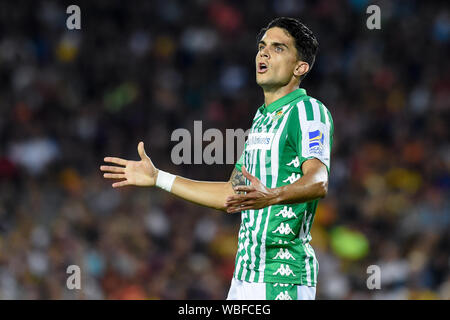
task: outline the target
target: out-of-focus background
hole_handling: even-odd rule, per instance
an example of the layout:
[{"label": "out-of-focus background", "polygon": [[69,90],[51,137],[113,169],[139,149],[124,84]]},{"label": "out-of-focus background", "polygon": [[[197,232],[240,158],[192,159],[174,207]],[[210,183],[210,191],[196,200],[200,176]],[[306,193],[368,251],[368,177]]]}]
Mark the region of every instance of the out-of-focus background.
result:
[{"label": "out-of-focus background", "polygon": [[[187,203],[160,190],[131,187],[115,191],[98,170],[106,155],[138,160],[137,145],[141,139],[157,168],[198,180],[228,180],[234,165],[173,165],[171,133],[178,128],[193,130],[194,120],[202,120],[203,129],[248,129],[256,110],[263,102],[262,91],[255,83],[256,34],[276,16],[299,17],[316,35],[321,45],[314,68],[301,86],[325,104],[333,114],[335,129],[329,193],[319,204],[312,231],[313,243],[320,265],[317,299],[450,299],[449,251],[450,243],[450,148],[449,143],[450,77],[449,58],[450,16],[444,1],[372,1],[358,0],[324,1],[281,0],[277,1],[155,0],[156,1],[0,1],[0,299],[225,299],[234,267],[240,214],[231,215]],[[66,29],[66,7],[75,3],[81,8],[81,30]],[[67,266],[79,265],[82,273],[82,290],[66,289]],[[381,30],[367,30],[366,7],[376,3],[381,8]],[[381,290],[369,290],[366,285],[368,265],[381,267]]]}]

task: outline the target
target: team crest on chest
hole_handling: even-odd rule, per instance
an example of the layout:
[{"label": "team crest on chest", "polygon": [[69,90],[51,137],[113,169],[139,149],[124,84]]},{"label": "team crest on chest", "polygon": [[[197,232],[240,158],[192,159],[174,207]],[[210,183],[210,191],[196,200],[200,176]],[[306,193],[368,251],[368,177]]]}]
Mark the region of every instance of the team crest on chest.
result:
[{"label": "team crest on chest", "polygon": [[283,110],[281,110],[277,111],[274,115],[272,115],[271,119],[272,117],[272,121],[276,120],[282,117],[283,115]]}]

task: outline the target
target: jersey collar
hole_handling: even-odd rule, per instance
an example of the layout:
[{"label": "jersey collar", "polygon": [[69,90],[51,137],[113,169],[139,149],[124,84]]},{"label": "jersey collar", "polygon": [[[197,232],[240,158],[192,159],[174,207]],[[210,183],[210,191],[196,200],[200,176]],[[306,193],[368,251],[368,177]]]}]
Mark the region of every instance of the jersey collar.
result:
[{"label": "jersey collar", "polygon": [[279,108],[286,105],[290,102],[296,99],[301,96],[306,95],[306,90],[302,88],[299,88],[284,96],[273,102],[266,107],[264,103],[259,109],[260,112],[265,115],[267,112],[271,113],[278,109]]}]

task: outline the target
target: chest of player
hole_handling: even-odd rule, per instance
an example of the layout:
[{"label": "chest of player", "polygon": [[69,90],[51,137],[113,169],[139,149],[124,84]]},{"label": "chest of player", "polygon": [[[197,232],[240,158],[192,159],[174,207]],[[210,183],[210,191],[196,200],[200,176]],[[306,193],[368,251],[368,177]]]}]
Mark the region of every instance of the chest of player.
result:
[{"label": "chest of player", "polygon": [[295,146],[295,139],[294,135],[299,132],[291,127],[289,123],[289,111],[279,116],[275,113],[264,116],[259,119],[255,119],[249,134],[244,152],[244,164],[249,172],[259,178],[268,182],[273,181],[276,186],[291,183],[301,177],[301,173],[297,152]]},{"label": "chest of player", "polygon": [[245,150],[253,154],[256,152],[260,153],[263,152],[282,152],[289,147],[290,139],[288,127],[289,114],[284,114],[280,113],[271,113],[254,120],[247,140]]}]

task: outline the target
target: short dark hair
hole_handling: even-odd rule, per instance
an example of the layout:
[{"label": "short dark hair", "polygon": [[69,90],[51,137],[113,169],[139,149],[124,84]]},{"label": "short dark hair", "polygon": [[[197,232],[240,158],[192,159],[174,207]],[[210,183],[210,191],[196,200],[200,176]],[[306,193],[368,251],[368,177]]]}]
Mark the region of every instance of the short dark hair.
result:
[{"label": "short dark hair", "polygon": [[[294,39],[299,58],[309,64],[309,72],[312,68],[314,64],[319,45],[316,38],[310,29],[298,20],[293,18],[285,17],[280,17],[273,20],[265,27],[261,29],[257,37],[257,46],[267,30],[274,27],[278,27],[283,29],[287,31]],[[307,73],[301,76],[301,80],[305,77]]]}]

